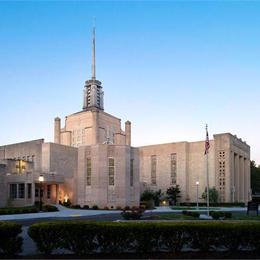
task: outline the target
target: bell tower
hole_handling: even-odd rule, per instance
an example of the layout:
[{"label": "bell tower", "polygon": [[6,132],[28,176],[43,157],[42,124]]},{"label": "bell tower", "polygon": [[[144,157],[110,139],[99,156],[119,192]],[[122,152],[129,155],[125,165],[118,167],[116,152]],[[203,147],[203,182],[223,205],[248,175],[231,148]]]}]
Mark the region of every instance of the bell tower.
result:
[{"label": "bell tower", "polygon": [[84,99],[83,110],[90,110],[94,108],[101,109],[99,110],[104,110],[104,103],[103,99],[104,93],[102,89],[101,82],[97,80],[96,79],[96,73],[95,54],[96,36],[95,29],[95,25],[93,28],[92,53],[91,75],[91,79],[86,81],[85,83],[84,90]]}]

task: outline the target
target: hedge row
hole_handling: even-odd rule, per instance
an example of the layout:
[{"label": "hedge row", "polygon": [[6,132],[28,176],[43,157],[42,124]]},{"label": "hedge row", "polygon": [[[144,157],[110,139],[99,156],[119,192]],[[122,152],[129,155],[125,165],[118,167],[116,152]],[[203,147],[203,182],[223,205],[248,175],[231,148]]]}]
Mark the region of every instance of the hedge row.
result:
[{"label": "hedge row", "polygon": [[33,213],[37,213],[38,211],[37,207],[33,206],[29,206],[29,207],[11,208],[0,208],[0,215],[17,214]]},{"label": "hedge row", "polygon": [[[39,210],[38,206],[29,206],[27,207],[9,208],[0,208],[0,215],[18,214],[35,213],[39,212]],[[43,205],[42,210],[44,212],[51,212],[58,211],[58,208],[56,206],[52,205]]]},{"label": "hedge row", "polygon": [[47,255],[51,254],[54,249],[67,249],[77,255],[84,255],[92,253],[113,253],[136,252],[140,253],[155,252],[179,252],[185,248],[196,249],[203,251],[216,250],[220,249],[231,252],[238,250],[260,250],[260,223],[252,221],[244,223],[238,222],[223,222],[219,221],[203,222],[172,222],[156,223],[120,222],[122,223],[108,222],[66,221],[61,221],[57,222],[39,223],[31,226],[28,231],[29,235],[35,242],[39,251]]},{"label": "hedge row", "polygon": [[21,225],[15,223],[7,222],[0,222],[0,254],[3,255],[7,255],[12,256],[17,254],[21,252],[22,251],[22,247],[23,239],[18,235],[22,232],[22,228]]},{"label": "hedge row", "polygon": [[[241,202],[236,202],[232,203],[210,203],[210,207],[245,207],[245,203]],[[179,206],[197,206],[197,202],[181,202],[183,203],[179,203]],[[199,203],[200,208],[201,207],[206,206],[208,205],[205,203]]]}]

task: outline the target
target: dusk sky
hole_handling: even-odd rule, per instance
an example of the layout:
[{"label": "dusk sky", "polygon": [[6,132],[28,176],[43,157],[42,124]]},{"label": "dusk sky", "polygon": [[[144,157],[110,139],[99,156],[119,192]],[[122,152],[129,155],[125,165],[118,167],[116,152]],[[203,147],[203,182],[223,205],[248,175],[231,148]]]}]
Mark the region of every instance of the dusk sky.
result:
[{"label": "dusk sky", "polygon": [[205,123],[209,124],[209,135],[212,140],[213,134],[229,132],[246,141],[251,147],[251,158],[260,165],[260,2],[256,1],[128,1],[99,1],[95,2],[87,1],[0,1],[0,82],[1,104],[0,115],[1,123],[0,145],[42,138],[48,141],[53,141],[53,121],[56,116],[61,117],[64,124],[64,117],[82,109],[84,81],[90,78],[91,68],[91,53],[92,19],[96,16],[96,49],[97,79],[102,81],[105,101],[105,111],[122,119],[122,128],[125,120],[132,121],[132,145],[137,146],[182,141],[196,141],[205,139]]}]

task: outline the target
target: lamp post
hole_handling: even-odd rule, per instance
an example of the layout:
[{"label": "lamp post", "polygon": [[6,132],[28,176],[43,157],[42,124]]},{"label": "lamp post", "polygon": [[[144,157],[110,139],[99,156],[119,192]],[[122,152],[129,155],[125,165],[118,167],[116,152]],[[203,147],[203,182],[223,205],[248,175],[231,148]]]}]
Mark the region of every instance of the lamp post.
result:
[{"label": "lamp post", "polygon": [[196,192],[197,206],[197,210],[199,210],[199,190],[198,192],[199,185],[199,181],[196,181]]},{"label": "lamp post", "polygon": [[41,212],[42,210],[42,197],[43,193],[42,195],[43,191],[42,191],[44,179],[43,175],[40,175],[38,181],[39,179],[40,187],[40,208],[39,208]]}]

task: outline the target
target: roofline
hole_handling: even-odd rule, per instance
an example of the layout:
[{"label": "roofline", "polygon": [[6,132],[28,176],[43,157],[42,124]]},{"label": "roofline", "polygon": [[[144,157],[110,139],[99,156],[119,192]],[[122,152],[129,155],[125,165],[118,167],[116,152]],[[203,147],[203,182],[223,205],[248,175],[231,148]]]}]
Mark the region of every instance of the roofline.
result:
[{"label": "roofline", "polygon": [[7,146],[11,146],[19,144],[23,144],[28,143],[40,141],[42,143],[44,143],[44,138],[40,139],[38,139],[27,141],[26,141],[15,143],[8,144],[4,145],[1,145],[0,148],[7,147]]}]

